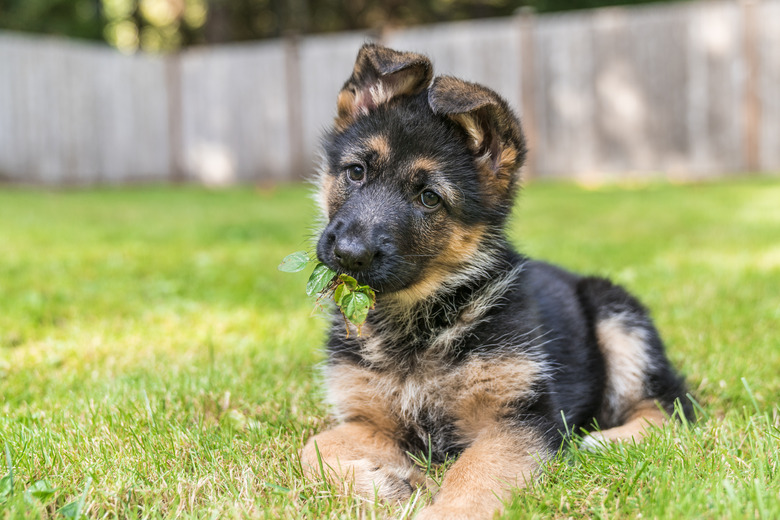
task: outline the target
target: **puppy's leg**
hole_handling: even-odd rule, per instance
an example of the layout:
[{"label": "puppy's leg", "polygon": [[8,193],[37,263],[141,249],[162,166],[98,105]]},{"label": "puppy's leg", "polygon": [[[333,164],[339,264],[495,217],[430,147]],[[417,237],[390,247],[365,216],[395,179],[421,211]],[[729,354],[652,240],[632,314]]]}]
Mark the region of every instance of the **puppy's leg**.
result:
[{"label": "puppy's leg", "polygon": [[650,428],[655,427],[660,427],[668,420],[668,416],[660,410],[654,401],[646,400],[639,403],[633,410],[626,421],[619,426],[601,431],[591,433],[584,437],[580,447],[591,451],[607,446],[611,443],[633,440],[637,442],[649,434]]},{"label": "puppy's leg", "polygon": [[448,519],[475,519],[492,518],[494,514],[502,509],[504,502],[510,498],[512,490],[526,485],[535,477],[541,463],[550,458],[550,453],[540,435],[535,430],[497,426],[483,432],[471,446],[467,448],[447,472],[441,488],[432,505],[426,508],[417,516],[417,520]]},{"label": "puppy's leg", "polygon": [[306,476],[314,481],[323,478],[338,486],[344,485],[365,498],[373,500],[375,496],[387,501],[403,501],[409,498],[415,486],[423,485],[425,481],[424,477],[395,442],[391,438],[368,423],[356,422],[347,422],[315,436],[308,441],[301,454],[301,461]]},{"label": "puppy's leg", "polygon": [[595,317],[595,336],[605,364],[605,382],[602,406],[597,418],[600,425],[609,428],[586,436],[581,445],[584,449],[597,449],[610,443],[634,439],[638,441],[647,436],[651,425],[661,427],[667,420],[667,415],[675,411],[675,401],[679,399],[687,418],[692,418],[692,410],[685,403],[686,388],[683,380],[673,369],[666,356],[662,340],[647,311],[640,302],[621,287],[599,278],[584,278],[578,287],[583,303]]}]

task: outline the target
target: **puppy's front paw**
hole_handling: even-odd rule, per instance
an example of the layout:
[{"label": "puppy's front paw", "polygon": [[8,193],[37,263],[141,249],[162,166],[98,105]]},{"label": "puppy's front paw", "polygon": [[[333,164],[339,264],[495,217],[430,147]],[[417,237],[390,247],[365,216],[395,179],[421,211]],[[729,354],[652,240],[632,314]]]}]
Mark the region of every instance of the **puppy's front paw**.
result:
[{"label": "puppy's front paw", "polygon": [[385,501],[398,502],[407,500],[411,496],[415,486],[425,486],[425,478],[393,440],[378,432],[369,425],[353,422],[343,424],[333,429],[319,434],[308,441],[300,454],[301,464],[305,477],[315,481],[324,479],[347,492],[351,491],[369,500],[379,498]]},{"label": "puppy's front paw", "polygon": [[363,459],[355,461],[350,461],[345,469],[346,481],[352,483],[354,492],[366,498],[371,499],[377,497],[385,501],[396,502],[402,502],[408,500],[416,487],[421,484],[419,476],[414,474],[413,468],[398,467],[391,465],[378,463],[367,459]]}]

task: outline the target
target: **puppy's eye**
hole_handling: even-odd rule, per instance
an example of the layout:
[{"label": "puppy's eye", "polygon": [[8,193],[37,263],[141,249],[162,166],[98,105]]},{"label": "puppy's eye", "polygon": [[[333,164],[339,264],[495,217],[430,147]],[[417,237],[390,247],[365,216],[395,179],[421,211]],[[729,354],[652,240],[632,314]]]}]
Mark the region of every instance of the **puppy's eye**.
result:
[{"label": "puppy's eye", "polygon": [[347,174],[349,179],[355,182],[359,182],[364,180],[365,176],[365,168],[361,165],[357,164],[353,164],[346,167]]},{"label": "puppy's eye", "polygon": [[420,197],[420,201],[426,208],[433,209],[439,206],[441,202],[440,196],[434,192],[430,190],[426,190],[421,193]]}]

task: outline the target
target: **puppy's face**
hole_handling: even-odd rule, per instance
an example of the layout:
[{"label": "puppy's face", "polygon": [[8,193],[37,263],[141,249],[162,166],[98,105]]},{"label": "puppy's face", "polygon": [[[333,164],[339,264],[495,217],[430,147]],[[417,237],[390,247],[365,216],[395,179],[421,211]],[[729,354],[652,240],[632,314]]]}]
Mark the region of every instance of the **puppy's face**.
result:
[{"label": "puppy's face", "polygon": [[452,271],[475,258],[486,235],[500,229],[510,208],[517,170],[524,150],[519,128],[513,146],[503,146],[497,132],[489,127],[490,110],[484,102],[473,112],[458,105],[456,114],[446,112],[454,101],[468,104],[475,86],[449,78],[439,78],[430,89],[430,64],[424,57],[368,45],[361,50],[352,76],[339,96],[339,113],[334,130],[326,137],[320,195],[328,221],[316,247],[319,259],[338,272],[345,273],[383,293],[413,289],[418,296],[425,296]]},{"label": "puppy's face", "polygon": [[346,273],[382,292],[396,291],[418,282],[430,266],[444,265],[463,260],[476,245],[484,214],[480,210],[480,189],[472,157],[452,123],[432,112],[424,94],[379,107],[370,114],[359,118],[343,132],[335,134],[327,144],[327,170],[322,184],[323,196],[329,222],[319,241],[317,253],[321,260],[337,271]]}]

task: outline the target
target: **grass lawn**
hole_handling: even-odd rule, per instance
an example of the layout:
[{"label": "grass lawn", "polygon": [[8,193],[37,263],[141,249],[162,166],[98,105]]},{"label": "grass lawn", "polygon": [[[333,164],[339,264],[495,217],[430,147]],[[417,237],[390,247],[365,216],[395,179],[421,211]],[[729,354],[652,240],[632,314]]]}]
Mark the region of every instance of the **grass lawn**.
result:
[{"label": "grass lawn", "polygon": [[[305,187],[286,187],[273,191],[146,188],[50,192],[5,188],[0,196],[0,518],[162,518],[302,517],[318,518],[410,516],[427,498],[421,493],[406,508],[368,503],[330,487],[302,481],[296,454],[306,438],[330,425],[317,379],[324,328],[304,293],[306,273],[280,274],[275,267],[284,255],[306,247],[314,215]],[[511,232],[521,250],[579,271],[610,276],[638,294],[653,311],[675,364],[683,369],[700,406],[701,420],[695,428],[667,428],[640,445],[615,447],[598,454],[565,449],[536,484],[518,494],[506,513],[509,518],[780,518],[780,180],[755,179],[686,186],[656,185],[633,190],[612,187],[589,191],[569,184],[532,183],[524,192]]]}]

